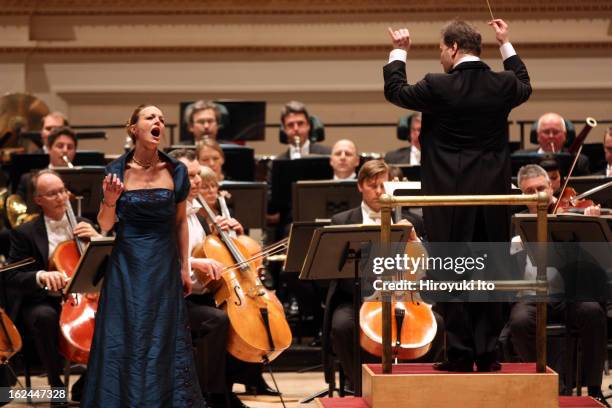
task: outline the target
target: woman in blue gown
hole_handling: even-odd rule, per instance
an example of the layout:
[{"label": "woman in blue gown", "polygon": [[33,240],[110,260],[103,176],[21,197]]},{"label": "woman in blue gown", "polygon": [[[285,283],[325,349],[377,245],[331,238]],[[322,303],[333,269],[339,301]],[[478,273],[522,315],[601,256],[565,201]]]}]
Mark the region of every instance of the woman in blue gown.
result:
[{"label": "woman in blue gown", "polygon": [[156,106],[141,105],[133,112],[127,127],[128,133],[135,143],[135,148],[110,164],[103,185],[104,196],[97,219],[103,231],[115,227],[116,239],[106,272],[95,322],[95,332],[91,349],[82,407],[206,407],[196,376],[187,317],[183,296],[191,292],[191,283],[188,264],[188,242],[185,203],[189,190],[189,181],[185,165],[157,150],[164,131],[163,114]]}]

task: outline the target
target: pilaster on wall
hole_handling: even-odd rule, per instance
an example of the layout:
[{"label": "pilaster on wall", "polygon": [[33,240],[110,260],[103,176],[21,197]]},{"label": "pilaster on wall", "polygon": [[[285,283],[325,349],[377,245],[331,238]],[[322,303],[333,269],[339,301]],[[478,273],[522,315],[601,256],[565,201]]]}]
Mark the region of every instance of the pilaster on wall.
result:
[{"label": "pilaster on wall", "polygon": [[[66,111],[75,124],[122,123],[134,105],[146,101],[161,104],[171,122],[178,122],[178,103],[182,100],[232,98],[268,101],[267,122],[277,123],[280,106],[289,99],[303,100],[325,122],[394,122],[403,112],[383,100],[381,68],[390,48],[385,27],[409,26],[413,39],[409,67],[409,80],[416,81],[427,72],[439,70],[438,56],[439,30],[444,22],[457,16],[472,22],[483,32],[484,57],[494,69],[501,69],[496,42],[486,22],[490,17],[486,3],[467,0],[249,0],[131,0],[2,0],[0,10],[0,90],[34,93],[52,108]],[[532,118],[549,109],[574,117],[593,116],[612,117],[612,78],[608,73],[612,62],[612,3],[608,0],[493,0],[493,14],[510,22],[511,40],[528,65],[535,91],[531,101],[513,112],[513,119]],[[340,137],[353,137],[366,150],[388,150],[396,146],[391,128],[355,129],[328,129],[329,144]],[[281,150],[271,130],[266,142],[254,144],[258,153],[276,153]],[[123,136],[114,136],[109,144],[84,146],[114,152],[123,145]],[[383,142],[372,140],[374,134],[384,137]]]}]

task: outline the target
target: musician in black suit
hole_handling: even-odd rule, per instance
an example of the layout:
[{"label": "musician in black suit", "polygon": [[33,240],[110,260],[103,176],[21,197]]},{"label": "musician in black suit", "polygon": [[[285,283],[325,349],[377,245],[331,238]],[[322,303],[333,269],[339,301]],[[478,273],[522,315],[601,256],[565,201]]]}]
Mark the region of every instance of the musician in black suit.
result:
[{"label": "musician in black suit", "polygon": [[[508,40],[508,26],[504,21],[497,19],[488,23],[494,30],[504,61],[505,72],[493,72],[479,57],[481,50],[481,36],[473,26],[461,21],[452,21],[443,27],[440,45],[440,60],[445,73],[427,74],[425,78],[413,85],[408,84],[406,78],[406,58],[411,43],[408,29],[389,30],[394,48],[384,69],[385,97],[392,103],[401,107],[422,112],[421,145],[421,163],[422,191],[426,195],[510,194],[511,174],[507,122],[509,112],[529,98],[531,90],[527,69]],[[436,365],[436,369],[456,371],[472,371],[475,361],[479,371],[499,370],[500,366],[495,360],[494,350],[498,334],[501,309],[498,305],[448,303],[441,305],[448,336],[448,361]],[[430,241],[443,242],[464,242],[509,241],[510,211],[504,206],[469,207],[425,207],[423,211],[426,231]]]},{"label": "musician in black suit", "polygon": [[[331,350],[336,354],[347,377],[352,383],[355,378],[353,361],[355,357],[353,346],[353,339],[355,327],[353,316],[353,279],[343,279],[331,281],[327,295],[324,322],[324,358],[327,359]],[[337,225],[363,224],[368,225],[380,225],[381,221],[380,205],[378,200],[384,191],[384,182],[389,181],[389,166],[382,160],[370,160],[361,167],[358,176],[358,188],[362,195],[362,202],[360,206],[337,214],[332,217],[332,224]],[[424,356],[424,360],[435,361],[442,348],[444,331],[442,321],[437,315],[438,332],[429,352]],[[411,237],[412,241],[418,241],[417,234],[422,232],[422,222],[419,217],[411,213],[403,213],[401,224],[411,225],[415,227]],[[365,361],[375,361],[373,357],[364,351],[362,356]],[[326,381],[330,382],[329,371],[326,369]],[[330,366],[325,360],[324,367]]]},{"label": "musician in black suit", "polygon": [[[609,407],[601,392],[602,375],[606,356],[606,310],[600,302],[589,301],[573,302],[562,300],[547,303],[547,318],[552,321],[563,322],[580,338],[582,354],[582,383],[588,387],[588,394]],[[507,325],[512,345],[523,362],[536,361],[535,338],[536,302],[521,301],[513,304]],[[553,188],[547,173],[542,167],[535,165],[525,165],[518,172],[518,184],[523,194],[535,194],[541,191],[548,192],[552,205],[557,201],[552,194]],[[520,236],[514,236],[512,249],[519,273],[524,274],[517,279],[535,280],[537,271],[524,250]],[[550,296],[560,295],[564,290],[563,272],[549,266],[546,270]],[[558,371],[571,369],[555,363],[563,359],[550,353],[549,360],[552,368]],[[599,206],[592,206],[585,209],[585,215],[600,216]],[[572,384],[564,384],[565,391],[571,394]],[[532,204],[527,211],[532,214],[536,214],[536,207]]]},{"label": "musician in black suit", "polygon": [[415,166],[420,165],[421,159],[421,150],[419,138],[421,129],[422,115],[420,112],[412,114],[409,120],[410,130],[410,146],[397,149],[386,153],[384,159],[388,164],[407,164]]},{"label": "musician in black suit", "polygon": [[[283,160],[300,158],[311,155],[331,155],[331,149],[327,146],[317,144],[309,140],[309,136],[311,132],[311,118],[304,104],[297,101],[290,101],[281,109],[281,128],[286,133],[289,145],[288,149],[280,155],[276,156],[274,160]],[[268,241],[273,242],[282,239],[288,235],[288,226],[292,221],[290,212],[290,208],[280,213],[277,208],[277,203],[272,203],[272,162],[269,163],[267,178],[268,188],[268,206],[267,223],[270,227],[267,232],[269,236]],[[296,140],[299,142],[299,146],[293,142]]]},{"label": "musician in black suit", "polygon": [[[536,127],[537,135],[537,139],[539,146],[537,149],[527,149],[518,151],[515,153],[526,153],[541,154],[567,152],[567,149],[564,147],[567,140],[567,134],[566,123],[563,117],[557,113],[549,112],[539,117]],[[572,175],[577,176],[582,176],[590,174],[590,163],[587,156],[580,154],[577,161]]]},{"label": "musician in black suit", "polygon": [[48,271],[49,258],[61,242],[72,239],[76,236],[80,238],[90,238],[100,236],[88,221],[80,219],[73,231],[70,227],[65,212],[68,195],[63,182],[58,174],[52,170],[46,169],[37,173],[33,178],[34,200],[41,208],[43,214],[34,220],[24,224],[11,231],[11,244],[8,262],[14,262],[30,257],[35,258],[35,263],[7,273],[6,282],[9,292],[8,296],[11,315],[14,321],[19,322],[25,330],[25,337],[30,337],[33,341],[39,356],[47,371],[49,385],[53,387],[64,387],[60,377],[62,369],[58,349],[60,302],[61,298],[51,294],[64,288],[68,278],[62,273],[54,270]]}]

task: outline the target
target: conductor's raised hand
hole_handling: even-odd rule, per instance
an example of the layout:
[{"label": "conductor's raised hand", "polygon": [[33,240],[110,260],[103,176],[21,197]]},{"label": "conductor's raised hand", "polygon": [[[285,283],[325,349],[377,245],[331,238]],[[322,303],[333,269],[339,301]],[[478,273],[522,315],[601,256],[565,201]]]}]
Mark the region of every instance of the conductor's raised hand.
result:
[{"label": "conductor's raised hand", "polygon": [[402,28],[394,31],[391,27],[388,27],[388,32],[393,44],[394,49],[402,49],[408,51],[410,47],[410,36],[409,32],[407,28]]},{"label": "conductor's raised hand", "polygon": [[124,185],[116,174],[108,174],[103,180],[103,187],[104,203],[109,206],[114,206],[119,198],[121,194],[124,190]]},{"label": "conductor's raised hand", "polygon": [[501,19],[495,19],[488,22],[488,26],[489,25],[494,29],[497,41],[500,46],[508,42],[509,42],[508,24]]}]

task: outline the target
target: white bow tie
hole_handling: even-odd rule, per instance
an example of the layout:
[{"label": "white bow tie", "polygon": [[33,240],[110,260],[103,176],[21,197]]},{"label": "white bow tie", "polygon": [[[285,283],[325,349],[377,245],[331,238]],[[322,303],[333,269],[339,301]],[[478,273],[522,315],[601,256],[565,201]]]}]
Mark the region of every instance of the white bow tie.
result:
[{"label": "white bow tie", "polygon": [[48,226],[51,230],[56,231],[68,230],[69,229],[69,225],[67,221],[67,220],[62,219],[58,221],[57,221],[50,219],[48,221]]}]

